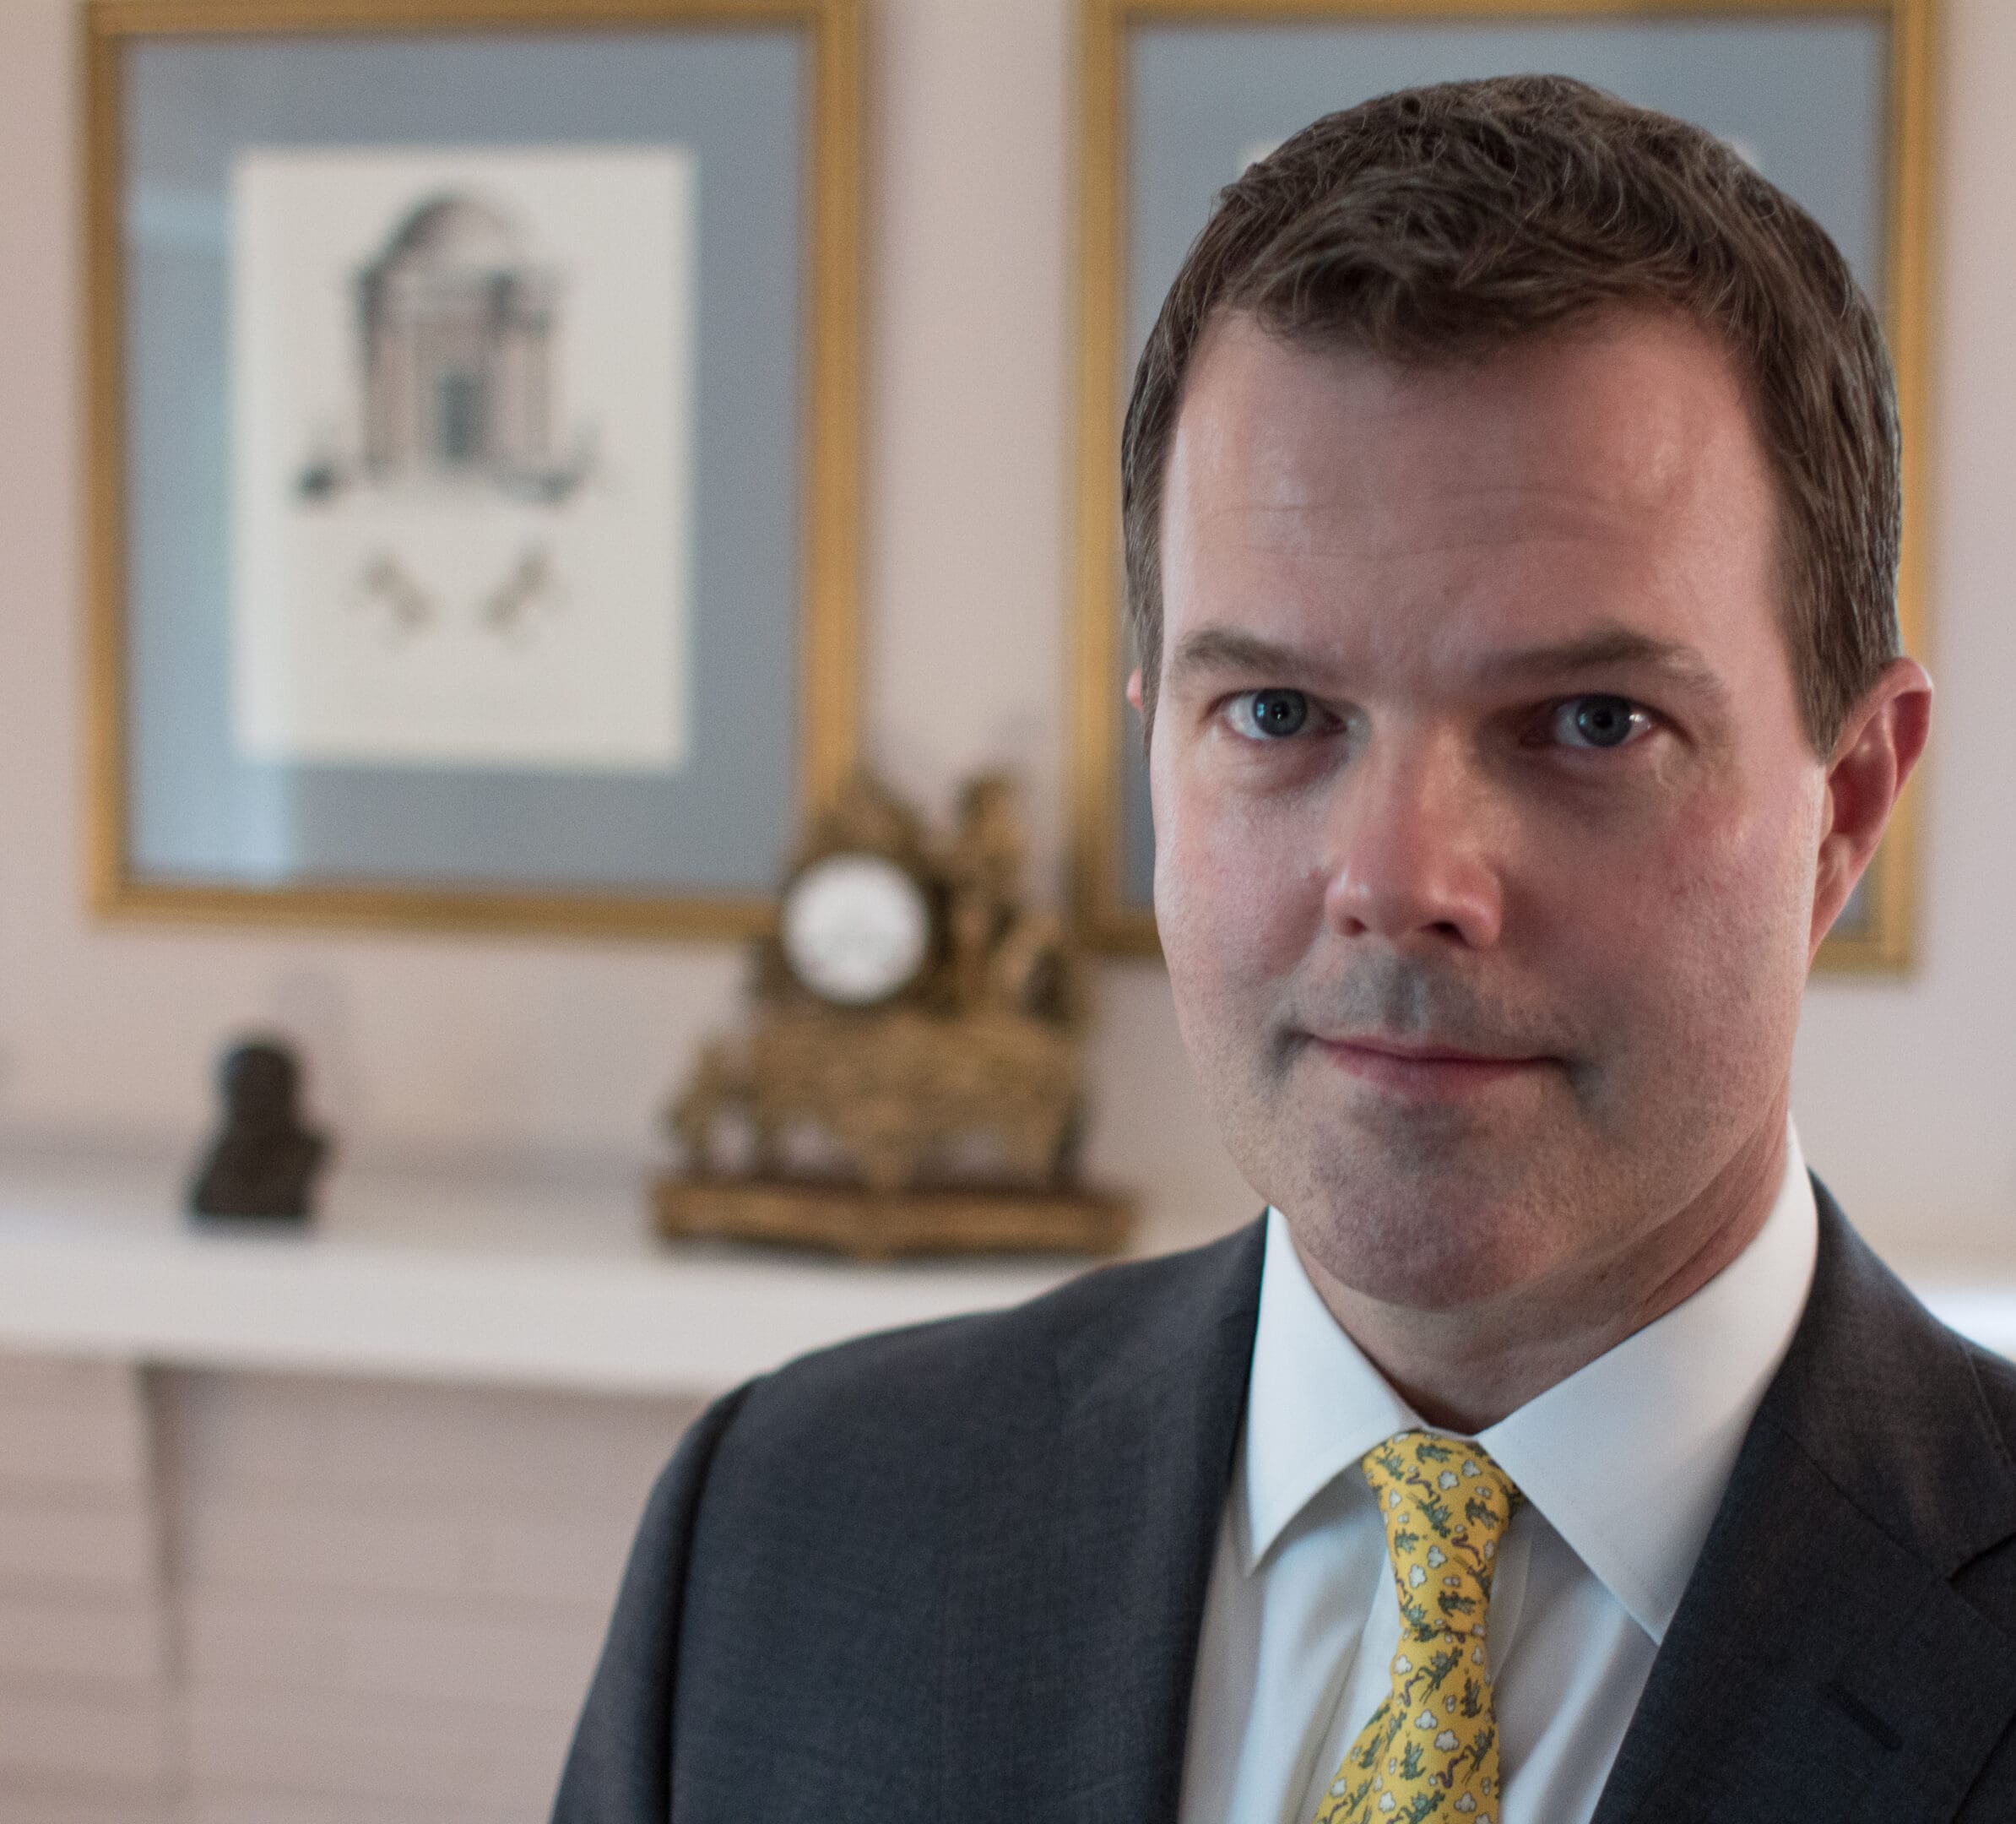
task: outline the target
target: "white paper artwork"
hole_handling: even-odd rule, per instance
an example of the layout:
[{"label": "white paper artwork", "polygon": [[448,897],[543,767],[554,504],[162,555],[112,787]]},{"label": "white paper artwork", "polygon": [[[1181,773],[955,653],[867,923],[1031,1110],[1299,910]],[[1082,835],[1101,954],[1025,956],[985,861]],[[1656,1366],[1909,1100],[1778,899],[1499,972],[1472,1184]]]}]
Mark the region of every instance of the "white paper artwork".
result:
[{"label": "white paper artwork", "polygon": [[248,149],[233,166],[233,736],[247,758],[295,763],[612,771],[672,770],[688,755],[696,160],[686,148],[507,149]]}]

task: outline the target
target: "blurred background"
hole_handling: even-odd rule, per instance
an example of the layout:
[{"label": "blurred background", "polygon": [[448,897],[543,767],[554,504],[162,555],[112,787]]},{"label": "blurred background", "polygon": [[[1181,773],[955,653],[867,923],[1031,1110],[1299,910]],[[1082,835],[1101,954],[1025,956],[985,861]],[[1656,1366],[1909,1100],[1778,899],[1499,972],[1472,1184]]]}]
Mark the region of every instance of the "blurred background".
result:
[{"label": "blurred background", "polygon": [[[638,1506],[696,1402],[799,1348],[878,1323],[1021,1295],[1057,1276],[1050,1266],[854,1270],[710,1257],[687,1301],[630,1262],[666,1099],[707,1036],[736,1021],[745,965],[741,945],[107,924],[86,909],[79,32],[69,0],[0,0],[0,1824],[198,1819],[237,1824],[496,1824],[542,1816]],[[1072,490],[1073,15],[1065,0],[875,0],[865,69],[863,748],[888,784],[939,814],[977,768],[1011,767],[1023,780],[1037,898],[1059,900],[1067,818]],[[1916,966],[1904,977],[1824,978],[1808,992],[1794,1101],[1805,1152],[1874,1246],[1921,1284],[2016,1294],[2016,747],[2008,736],[2016,639],[2008,579],[2015,486],[2016,12],[2000,0],[1947,0],[1936,65],[1928,498],[1920,502],[1937,715],[1920,784]],[[366,1249],[312,1295],[259,1263],[200,1283],[152,1240],[122,1254],[118,1212],[185,1173],[214,1117],[213,1061],[245,1030],[280,1030],[306,1050],[316,1117],[340,1137],[331,1209],[363,1236],[458,1236],[402,1278]],[[1106,958],[1092,972],[1090,1175],[1138,1195],[1141,1251],[1204,1240],[1251,1219],[1257,1202],[1217,1148],[1191,1085],[1159,963]],[[494,1211],[496,1249],[463,1245]],[[669,1354],[646,1333],[684,1325]]]}]

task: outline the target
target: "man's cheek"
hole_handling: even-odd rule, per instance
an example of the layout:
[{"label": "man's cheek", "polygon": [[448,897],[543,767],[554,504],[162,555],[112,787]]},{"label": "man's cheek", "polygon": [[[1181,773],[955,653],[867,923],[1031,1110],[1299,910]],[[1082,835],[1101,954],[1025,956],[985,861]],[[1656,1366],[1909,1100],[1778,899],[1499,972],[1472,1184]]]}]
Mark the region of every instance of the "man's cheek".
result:
[{"label": "man's cheek", "polygon": [[1287,972],[1308,950],[1314,924],[1320,919],[1321,889],[1307,867],[1299,867],[1277,847],[1253,840],[1251,831],[1219,823],[1189,827],[1168,850],[1158,849],[1157,908],[1170,967],[1215,978],[1227,985],[1250,991]]},{"label": "man's cheek", "polygon": [[1803,976],[1813,870],[1793,829],[1773,806],[1693,819],[1675,832],[1647,881],[1656,888],[1638,935],[1645,952],[1674,958],[1693,989],[1710,1001],[1741,1002],[1760,991],[1797,992]]}]

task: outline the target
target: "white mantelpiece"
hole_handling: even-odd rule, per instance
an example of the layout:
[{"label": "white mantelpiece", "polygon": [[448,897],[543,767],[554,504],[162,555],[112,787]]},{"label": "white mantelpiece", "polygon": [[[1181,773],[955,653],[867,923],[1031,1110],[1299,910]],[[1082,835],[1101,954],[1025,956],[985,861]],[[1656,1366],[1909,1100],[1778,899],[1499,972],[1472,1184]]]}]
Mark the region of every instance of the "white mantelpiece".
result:
[{"label": "white mantelpiece", "polygon": [[234,1367],[689,1397],[718,1392],[804,1352],[858,1333],[1018,1302],[1056,1285],[1087,1263],[1059,1260],[863,1264],[700,1244],[660,1244],[648,1233],[642,1186],[571,1192],[337,1173],[313,1227],[194,1224],[181,1213],[176,1173],[160,1164],[70,1158],[0,1167],[0,1348],[185,1367]]}]

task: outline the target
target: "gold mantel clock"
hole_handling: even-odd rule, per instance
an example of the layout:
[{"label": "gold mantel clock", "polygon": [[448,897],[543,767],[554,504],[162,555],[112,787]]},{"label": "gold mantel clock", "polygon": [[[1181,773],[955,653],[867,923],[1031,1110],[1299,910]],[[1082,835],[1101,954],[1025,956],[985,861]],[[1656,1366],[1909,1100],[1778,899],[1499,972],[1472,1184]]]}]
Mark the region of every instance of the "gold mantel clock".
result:
[{"label": "gold mantel clock", "polygon": [[1123,1244],[1130,1217],[1124,1200],[1077,1184],[1077,1151],[1084,1120],[1079,1041],[1083,1007],[1080,964],[1059,920],[1022,902],[1023,846],[1009,781],[987,774],[964,789],[954,831],[934,841],[916,816],[867,777],[859,775],[813,827],[786,876],[778,933],[756,943],[750,1029],[707,1045],[668,1118],[684,1164],[657,1188],[658,1224],[667,1235],[721,1235],[820,1246],[860,1256],[1005,1251],[1110,1252]]}]

